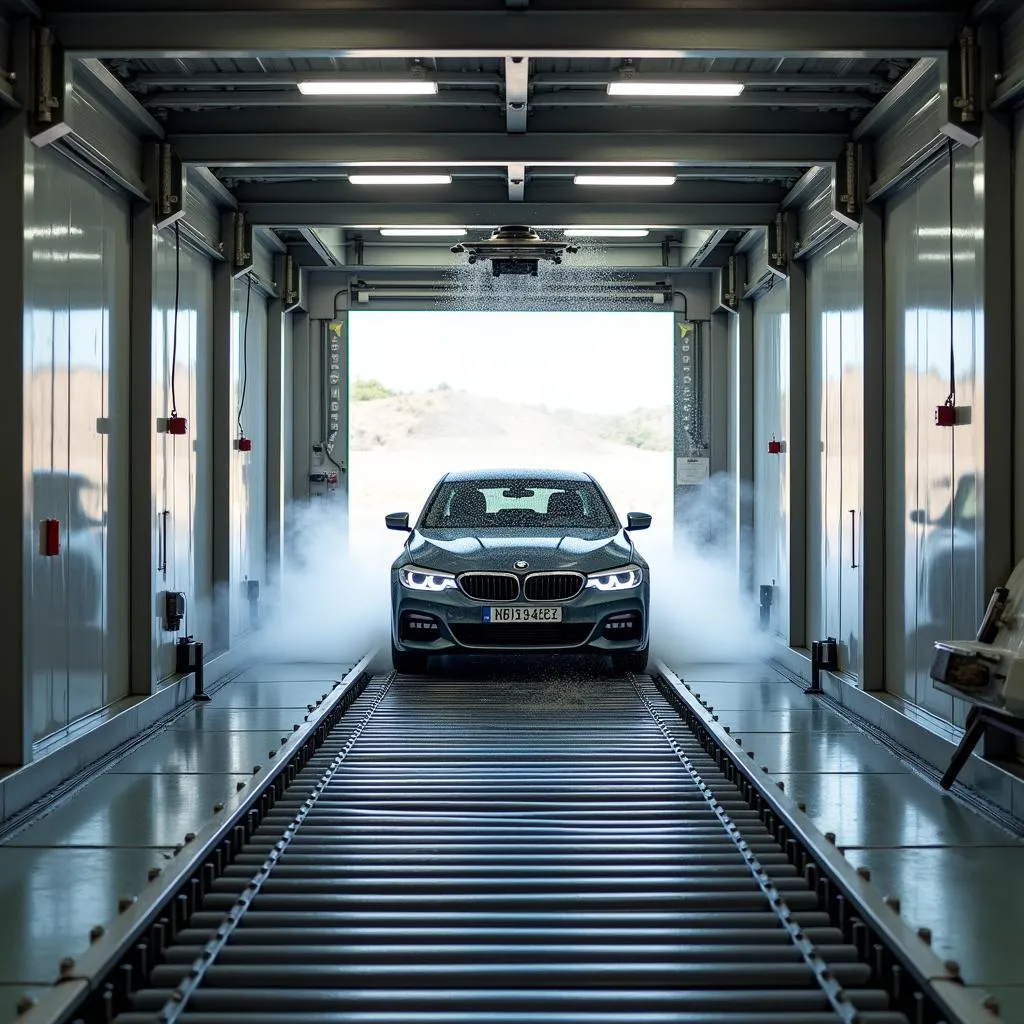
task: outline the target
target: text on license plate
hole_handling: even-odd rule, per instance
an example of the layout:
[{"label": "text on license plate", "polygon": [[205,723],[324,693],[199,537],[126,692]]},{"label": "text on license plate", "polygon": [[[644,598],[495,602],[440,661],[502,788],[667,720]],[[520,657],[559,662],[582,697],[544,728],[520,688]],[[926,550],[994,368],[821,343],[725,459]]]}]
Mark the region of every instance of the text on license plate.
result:
[{"label": "text on license plate", "polygon": [[497,606],[483,608],[483,623],[544,622],[562,622],[562,607],[539,607]]}]

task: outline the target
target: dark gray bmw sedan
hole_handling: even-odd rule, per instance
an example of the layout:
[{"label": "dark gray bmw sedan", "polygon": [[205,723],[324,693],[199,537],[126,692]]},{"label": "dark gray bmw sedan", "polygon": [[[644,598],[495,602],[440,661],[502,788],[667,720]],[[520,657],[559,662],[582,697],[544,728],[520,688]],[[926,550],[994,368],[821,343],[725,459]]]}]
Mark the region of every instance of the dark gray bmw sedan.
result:
[{"label": "dark gray bmw sedan", "polygon": [[630,512],[624,528],[603,491],[590,474],[547,471],[491,470],[447,474],[434,487],[415,526],[410,528],[408,512],[387,515],[387,527],[409,533],[402,552],[392,565],[392,653],[395,669],[403,673],[425,672],[430,655],[594,650],[610,654],[616,671],[644,671],[649,649],[649,575],[647,562],[636,551],[630,532],[650,527],[650,515]]}]

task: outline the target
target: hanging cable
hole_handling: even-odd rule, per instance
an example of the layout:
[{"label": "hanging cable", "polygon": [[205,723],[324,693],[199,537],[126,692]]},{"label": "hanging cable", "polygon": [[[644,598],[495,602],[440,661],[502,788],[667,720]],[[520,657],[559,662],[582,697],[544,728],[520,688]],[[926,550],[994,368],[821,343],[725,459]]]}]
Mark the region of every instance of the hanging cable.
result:
[{"label": "hanging cable", "polygon": [[949,358],[950,362],[949,379],[949,393],[945,403],[948,407],[955,407],[956,401],[955,353],[954,342],[954,311],[955,307],[954,268],[954,154],[952,141],[948,139],[949,175],[949,200],[948,204],[949,226],[949,307],[950,311],[949,328]]},{"label": "hanging cable", "polygon": [[177,349],[180,288],[180,230],[179,223],[177,220],[174,225],[175,239],[175,274],[172,337],[171,372],[171,418],[177,418],[176,389]]},{"label": "hanging cable", "polygon": [[242,419],[247,387],[247,341],[252,280],[251,272],[247,277],[247,288],[242,337],[242,353],[243,375],[237,422],[239,437],[244,437],[244,432],[242,426]]}]

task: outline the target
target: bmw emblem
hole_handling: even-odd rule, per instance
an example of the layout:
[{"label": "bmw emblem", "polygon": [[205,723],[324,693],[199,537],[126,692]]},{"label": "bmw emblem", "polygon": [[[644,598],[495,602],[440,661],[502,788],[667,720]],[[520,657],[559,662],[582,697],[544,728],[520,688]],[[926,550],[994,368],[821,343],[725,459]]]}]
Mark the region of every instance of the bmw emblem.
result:
[{"label": "bmw emblem", "polygon": [[524,560],[517,560],[514,564],[514,569],[524,570],[529,568],[529,563]]}]

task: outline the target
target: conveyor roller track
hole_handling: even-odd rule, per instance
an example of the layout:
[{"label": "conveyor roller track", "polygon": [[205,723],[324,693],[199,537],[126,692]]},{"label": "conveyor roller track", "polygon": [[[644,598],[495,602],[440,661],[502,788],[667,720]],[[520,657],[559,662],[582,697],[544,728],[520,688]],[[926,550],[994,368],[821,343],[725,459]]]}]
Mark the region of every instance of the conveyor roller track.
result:
[{"label": "conveyor roller track", "polygon": [[871,1024],[911,1024],[855,944],[826,911],[812,875],[801,870],[739,785],[690,730],[650,677],[491,684],[388,676],[373,678],[289,785],[281,786],[236,854],[208,875],[187,921],[181,920],[115,1017],[119,1024],[177,1020],[185,1024],[371,1024],[823,1024],[840,1020]]}]

